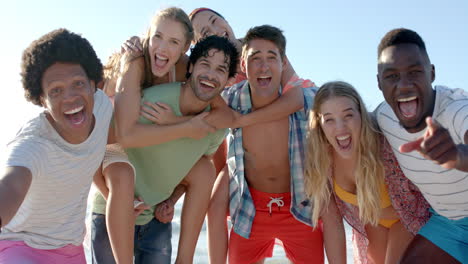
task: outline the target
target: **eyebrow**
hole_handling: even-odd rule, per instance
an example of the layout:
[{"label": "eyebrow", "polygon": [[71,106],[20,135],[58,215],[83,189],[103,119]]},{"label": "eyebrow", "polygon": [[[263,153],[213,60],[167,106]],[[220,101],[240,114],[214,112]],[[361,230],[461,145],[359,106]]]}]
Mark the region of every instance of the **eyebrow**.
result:
[{"label": "eyebrow", "polygon": [[[418,61],[418,62],[412,64],[406,67],[407,68],[420,67],[424,67],[423,63]],[[391,68],[384,68],[382,72],[383,73],[390,71],[395,71],[398,69],[394,67],[389,67]],[[382,64],[383,67],[385,67],[385,64]]]},{"label": "eyebrow", "polygon": [[[54,79],[49,81],[45,84],[46,86],[46,87],[51,85],[55,83],[61,83],[65,82],[61,79]],[[77,73],[78,74],[74,74],[71,78],[72,79],[85,78],[86,76],[85,74]]]},{"label": "eyebrow", "polygon": [[[352,111],[355,112],[354,108],[350,107],[348,108],[343,110],[342,112]],[[322,114],[322,116],[333,115],[330,113],[324,113],[326,114]]]},{"label": "eyebrow", "polygon": [[228,67],[226,63],[224,64],[218,66],[226,71],[228,71]]},{"label": "eyebrow", "polygon": [[268,53],[273,54],[277,56],[278,56],[278,53],[276,51],[272,50],[268,50]]}]

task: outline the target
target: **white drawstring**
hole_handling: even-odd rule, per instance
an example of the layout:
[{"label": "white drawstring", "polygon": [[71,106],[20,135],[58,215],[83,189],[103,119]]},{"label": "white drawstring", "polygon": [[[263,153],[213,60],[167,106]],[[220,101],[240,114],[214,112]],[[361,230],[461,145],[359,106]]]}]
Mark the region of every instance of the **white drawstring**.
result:
[{"label": "white drawstring", "polygon": [[270,216],[271,216],[272,210],[272,205],[275,204],[279,207],[283,207],[284,205],[283,197],[280,197],[276,198],[270,197],[270,199],[271,199],[267,205],[267,206],[269,209]]}]

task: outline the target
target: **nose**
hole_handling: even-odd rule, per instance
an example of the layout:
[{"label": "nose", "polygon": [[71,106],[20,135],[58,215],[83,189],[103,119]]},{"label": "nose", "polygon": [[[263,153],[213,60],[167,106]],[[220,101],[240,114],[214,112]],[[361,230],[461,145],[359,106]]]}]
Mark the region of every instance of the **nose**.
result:
[{"label": "nose", "polygon": [[64,97],[62,97],[64,101],[69,101],[67,102],[74,101],[77,97],[78,99],[78,93],[77,89],[76,89],[71,85],[65,89],[65,90],[62,95]]},{"label": "nose", "polygon": [[166,51],[168,45],[167,41],[163,40],[161,41],[160,41],[158,46],[157,51],[162,52]]},{"label": "nose", "polygon": [[262,73],[264,73],[268,71],[269,67],[268,63],[266,62],[267,61],[262,59],[259,63],[261,64],[259,65]]},{"label": "nose", "polygon": [[339,131],[345,127],[345,123],[344,120],[343,120],[339,118],[338,117],[335,121],[335,123],[337,131]]},{"label": "nose", "polygon": [[400,77],[397,84],[397,88],[402,92],[408,91],[409,90],[413,88],[414,84],[414,83],[411,77],[407,74],[400,74]]}]

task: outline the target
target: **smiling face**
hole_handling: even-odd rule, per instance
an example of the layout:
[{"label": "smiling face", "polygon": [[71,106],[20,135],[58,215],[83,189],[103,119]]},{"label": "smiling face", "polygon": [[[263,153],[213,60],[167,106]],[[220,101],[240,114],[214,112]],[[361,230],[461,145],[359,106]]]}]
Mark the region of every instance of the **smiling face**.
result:
[{"label": "smiling face", "polygon": [[206,10],[196,14],[192,20],[192,24],[194,29],[195,37],[195,41],[198,41],[208,36],[212,35],[216,35],[221,37],[225,37],[230,40],[235,40],[235,36],[232,29],[228,23],[225,19],[212,12],[208,10]]},{"label": "smiling face", "polygon": [[320,125],[329,143],[333,148],[335,153],[346,159],[352,158],[357,152],[359,144],[361,129],[361,116],[358,107],[354,101],[347,97],[341,96],[335,96],[326,100],[319,108]]},{"label": "smiling face", "polygon": [[172,19],[167,18],[165,19],[158,20],[151,30],[151,39],[150,37],[148,48],[150,56],[151,68],[153,75],[157,77],[161,77],[167,74],[170,70],[178,61],[182,54],[184,54],[188,48],[189,44],[187,41],[185,36],[186,30],[183,24]]},{"label": "smiling face", "polygon": [[195,65],[191,65],[189,70],[191,74],[188,81],[196,97],[201,100],[207,102],[211,100],[220,93],[225,86],[228,80],[229,70],[229,59],[225,56],[224,52],[214,49],[208,50],[207,57],[201,57],[196,61]]},{"label": "smiling face", "polygon": [[91,132],[93,127],[94,121],[93,111],[94,101],[95,86],[94,82],[89,80],[85,72],[81,66],[77,64],[73,64],[55,63],[46,70],[43,75],[41,84],[43,93],[40,98],[41,103],[46,110],[46,115],[49,121],[59,134],[68,142],[73,144],[77,144],[85,141]]},{"label": "smiling face", "polygon": [[435,77],[435,71],[426,54],[415,44],[400,44],[385,48],[381,53],[379,60],[378,73],[378,79],[379,87],[383,94],[387,102],[391,107],[402,125],[408,132],[414,133],[420,131],[426,127],[425,118],[432,115],[435,95],[432,87],[432,83]]},{"label": "smiling face", "polygon": [[269,103],[278,97],[278,92],[280,85],[282,71],[284,64],[278,48],[274,43],[268,40],[260,39],[251,40],[243,53],[244,54],[241,65],[242,70],[246,73],[249,84],[251,88],[252,96],[255,105],[255,101],[260,102],[261,105],[256,105],[256,107]]}]

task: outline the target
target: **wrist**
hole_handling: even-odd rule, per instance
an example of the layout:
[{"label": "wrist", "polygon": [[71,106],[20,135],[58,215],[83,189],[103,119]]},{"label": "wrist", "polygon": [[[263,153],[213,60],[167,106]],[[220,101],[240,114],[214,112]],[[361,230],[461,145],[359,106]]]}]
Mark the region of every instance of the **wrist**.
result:
[{"label": "wrist", "polygon": [[461,171],[468,172],[468,145],[464,144],[458,144],[457,147],[457,156],[456,169]]}]

